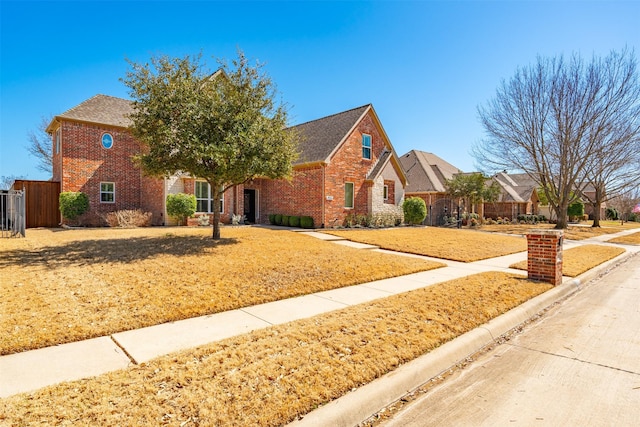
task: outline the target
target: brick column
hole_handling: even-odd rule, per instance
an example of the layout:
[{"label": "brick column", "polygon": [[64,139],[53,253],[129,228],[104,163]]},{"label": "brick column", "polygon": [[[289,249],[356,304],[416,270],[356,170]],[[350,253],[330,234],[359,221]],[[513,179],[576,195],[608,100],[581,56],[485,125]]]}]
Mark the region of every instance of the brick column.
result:
[{"label": "brick column", "polygon": [[563,242],[563,231],[559,230],[533,230],[527,234],[528,250],[528,279],[548,282],[556,286],[562,283],[562,274],[563,252],[562,246]]}]

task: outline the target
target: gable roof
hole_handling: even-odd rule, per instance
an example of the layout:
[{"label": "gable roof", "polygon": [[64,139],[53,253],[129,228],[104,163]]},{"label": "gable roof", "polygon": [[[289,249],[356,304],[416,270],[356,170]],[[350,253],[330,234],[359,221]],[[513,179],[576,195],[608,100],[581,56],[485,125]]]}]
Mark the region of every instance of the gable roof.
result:
[{"label": "gable roof", "polygon": [[406,193],[437,192],[446,192],[446,188],[445,184],[446,180],[454,178],[453,176],[463,172],[461,170],[432,153],[416,150],[412,150],[399,158],[406,174],[409,182],[406,189]]},{"label": "gable roof", "polygon": [[47,129],[51,128],[54,122],[60,119],[65,119],[93,123],[97,123],[126,128],[132,123],[128,116],[133,112],[133,105],[130,100],[104,95],[98,94],[76,106],[59,115],[55,116],[52,122]]},{"label": "gable roof", "polygon": [[502,190],[499,199],[502,202],[514,202],[523,203],[531,200],[533,193],[537,189],[537,185],[533,179],[526,174],[508,174],[505,172],[501,172],[492,177],[500,185]]},{"label": "gable roof", "polygon": [[322,162],[328,162],[332,154],[371,107],[371,103],[363,106],[294,126],[290,128],[298,133],[300,137],[299,152],[299,156],[296,164],[300,164]]}]

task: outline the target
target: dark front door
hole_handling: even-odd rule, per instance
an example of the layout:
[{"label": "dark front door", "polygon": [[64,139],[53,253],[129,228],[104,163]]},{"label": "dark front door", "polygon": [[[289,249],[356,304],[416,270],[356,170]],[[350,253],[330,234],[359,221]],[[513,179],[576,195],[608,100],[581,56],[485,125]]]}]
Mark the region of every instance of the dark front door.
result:
[{"label": "dark front door", "polygon": [[256,190],[252,189],[244,189],[244,215],[246,219],[246,222],[252,223],[256,223]]}]

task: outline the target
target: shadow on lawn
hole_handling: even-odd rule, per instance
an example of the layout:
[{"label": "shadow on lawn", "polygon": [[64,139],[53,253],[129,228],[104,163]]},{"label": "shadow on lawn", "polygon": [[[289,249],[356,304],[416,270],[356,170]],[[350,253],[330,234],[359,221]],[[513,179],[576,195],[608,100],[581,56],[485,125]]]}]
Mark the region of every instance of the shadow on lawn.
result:
[{"label": "shadow on lawn", "polygon": [[42,266],[51,268],[108,263],[129,263],[148,259],[160,255],[168,255],[179,256],[203,254],[206,252],[212,255],[224,250],[225,246],[239,243],[237,239],[229,238],[214,241],[208,236],[177,236],[170,235],[159,237],[143,237],[123,239],[109,239],[73,241],[63,245],[43,247],[36,250],[17,250],[5,252],[0,260],[0,268],[17,265]]}]

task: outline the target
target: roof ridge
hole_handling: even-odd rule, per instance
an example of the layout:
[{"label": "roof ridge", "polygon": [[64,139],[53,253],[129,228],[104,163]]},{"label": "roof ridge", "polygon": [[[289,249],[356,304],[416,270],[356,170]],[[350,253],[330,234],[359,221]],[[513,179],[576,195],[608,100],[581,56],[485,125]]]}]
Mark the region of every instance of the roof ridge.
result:
[{"label": "roof ridge", "polygon": [[369,103],[351,109],[325,116],[315,119],[311,120],[291,126],[291,128],[293,128],[311,123],[318,121],[327,119],[347,113],[352,112],[359,109],[372,106],[372,105],[373,104]]}]

